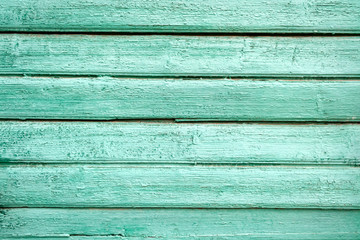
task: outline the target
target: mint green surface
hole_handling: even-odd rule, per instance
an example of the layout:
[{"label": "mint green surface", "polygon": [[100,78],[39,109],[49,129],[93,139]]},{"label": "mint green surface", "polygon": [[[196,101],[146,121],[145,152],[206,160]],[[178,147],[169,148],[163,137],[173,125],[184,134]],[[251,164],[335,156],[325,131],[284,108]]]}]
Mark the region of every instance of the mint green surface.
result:
[{"label": "mint green surface", "polygon": [[0,166],[0,185],[4,186],[0,190],[2,206],[10,207],[150,207],[171,208],[175,207],[184,208],[301,208],[344,209],[360,209],[360,172],[358,168],[350,167],[296,167],[264,166],[260,167],[198,166],[159,166],[143,165],[139,166],[93,165],[4,166]]},{"label": "mint green surface", "polygon": [[360,0],[354,0],[129,0],[0,0],[0,240],[57,240],[139,240],[143,239],[196,240],[315,240],[360,239]]},{"label": "mint green surface", "polygon": [[83,75],[151,76],[236,76],[279,77],[360,77],[360,37],[254,37],[232,36],[179,36],[157,35],[46,35],[20,34],[1,34],[0,39],[0,74]]},{"label": "mint green surface", "polygon": [[194,80],[115,78],[106,77],[92,78],[62,78],[40,77],[0,77],[0,118],[24,119],[163,119],[202,120],[200,119],[218,120],[275,121],[360,121],[360,81],[305,81],[301,80],[291,81],[283,81],[269,80],[265,81],[220,79],[198,79]]},{"label": "mint green surface", "polygon": [[211,32],[226,32],[241,33],[245,32],[286,33],[360,33],[360,4],[358,0],[344,0],[340,1],[326,0],[277,0],[273,1],[255,0],[229,0],[225,1],[207,0],[133,0],[129,1],[109,0],[44,0],[40,1],[28,0],[5,0],[0,2],[0,31],[54,31],[101,32],[192,32],[196,33]]},{"label": "mint green surface", "polygon": [[270,164],[325,164],[350,165],[359,164],[360,156],[360,124],[335,125],[262,124],[195,124],[181,123],[102,122],[20,122],[2,121],[0,125],[0,144],[2,148],[0,155],[0,162],[45,163],[144,163],[222,163],[239,164],[243,163]]},{"label": "mint green surface", "polygon": [[37,239],[36,236],[48,236],[48,239],[63,238],[73,240],[83,240],[128,239],[133,240],[144,239],[201,239],[205,240],[216,239],[226,240],[245,239],[255,239],[310,240],[359,239],[360,211],[308,210],[254,209],[75,209],[25,208],[23,209],[5,209],[0,212],[0,219],[4,227],[0,233],[0,236],[35,236],[29,239]]}]

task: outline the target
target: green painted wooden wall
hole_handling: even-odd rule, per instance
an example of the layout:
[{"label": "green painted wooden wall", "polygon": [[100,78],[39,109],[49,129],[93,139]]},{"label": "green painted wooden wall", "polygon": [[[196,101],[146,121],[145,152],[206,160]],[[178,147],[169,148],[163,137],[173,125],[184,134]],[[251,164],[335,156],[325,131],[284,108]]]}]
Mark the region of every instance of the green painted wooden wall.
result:
[{"label": "green painted wooden wall", "polygon": [[107,0],[0,0],[0,239],[138,240],[143,239],[287,239],[360,239],[360,0],[231,0],[227,1],[205,0],[133,0],[129,1]]}]

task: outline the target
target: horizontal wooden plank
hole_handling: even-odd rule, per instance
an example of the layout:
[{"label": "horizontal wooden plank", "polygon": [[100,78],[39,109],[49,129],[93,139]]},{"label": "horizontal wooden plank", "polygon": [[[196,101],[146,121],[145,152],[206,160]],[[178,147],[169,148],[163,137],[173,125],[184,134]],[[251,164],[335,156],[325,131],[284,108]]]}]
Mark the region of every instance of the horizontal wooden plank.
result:
[{"label": "horizontal wooden plank", "polygon": [[233,210],[219,209],[95,209],[33,209],[3,209],[0,213],[0,218],[3,224],[1,229],[0,236],[57,236],[73,240],[84,239],[132,239],[138,237],[142,238],[187,239],[210,239],[285,239],[310,239],[359,239],[360,211],[312,210],[237,209]]},{"label": "horizontal wooden plank", "polygon": [[68,163],[138,163],[142,162],[159,163],[231,163],[238,164],[242,163],[319,164],[359,164],[360,156],[360,125],[356,124],[331,125],[259,124],[204,124],[172,123],[108,122],[38,122],[2,121],[0,125],[0,144],[2,148],[0,152],[0,162],[8,162],[47,163],[51,162]]},{"label": "horizontal wooden plank", "polygon": [[299,0],[295,1],[279,0],[270,3],[262,0],[229,0],[225,2],[212,0],[182,0],[178,1],[170,0],[155,1],[143,0],[122,1],[112,0],[79,0],[75,1],[61,0],[49,0],[40,2],[29,0],[13,0],[0,2],[0,31],[45,31],[110,32],[233,32],[242,33],[246,32],[285,33],[321,32],[330,33],[360,33],[360,3],[356,0],[333,1],[329,0]]},{"label": "horizontal wooden plank", "polygon": [[360,81],[284,81],[218,80],[213,79],[208,80],[140,79],[122,79],[105,77],[95,78],[60,78],[38,77],[0,77],[0,118],[21,119],[181,119],[243,120],[248,121],[360,121]]},{"label": "horizontal wooden plank", "polygon": [[224,166],[220,167],[204,166],[165,166],[139,165],[135,166],[119,165],[55,165],[39,166],[35,165],[25,166],[2,166],[0,168],[0,185],[4,186],[0,191],[2,206],[9,207],[168,207],[191,208],[313,208],[336,209],[360,209],[360,169],[352,167],[343,168],[339,167],[281,167],[277,166],[263,167],[233,167]]},{"label": "horizontal wooden plank", "polygon": [[83,75],[156,76],[246,76],[268,77],[272,76],[289,77],[360,77],[360,37],[254,37],[232,36],[177,36],[155,35],[46,35],[20,34],[1,34],[0,39],[0,74],[31,74],[54,75],[58,74]]}]

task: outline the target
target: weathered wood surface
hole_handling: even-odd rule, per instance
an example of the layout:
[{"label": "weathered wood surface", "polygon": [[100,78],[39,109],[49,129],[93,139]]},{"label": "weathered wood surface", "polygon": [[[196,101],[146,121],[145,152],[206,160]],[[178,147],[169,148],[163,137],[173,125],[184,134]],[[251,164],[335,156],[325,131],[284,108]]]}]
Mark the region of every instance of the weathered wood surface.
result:
[{"label": "weathered wood surface", "polygon": [[223,240],[228,239],[303,239],[359,239],[360,211],[311,210],[235,209],[231,210],[227,209],[50,209],[44,208],[30,209],[24,209],[1,209],[0,216],[2,226],[0,236],[58,236],[72,240],[85,239],[129,239],[133,240],[137,237],[141,238],[182,239],[219,239]]},{"label": "weathered wood surface", "polygon": [[106,0],[79,0],[75,1],[63,0],[45,0],[41,1],[25,0],[0,1],[0,31],[55,31],[62,32],[66,31],[85,32],[195,32],[234,32],[241,33],[248,32],[279,33],[315,33],[319,32],[332,33],[360,33],[360,4],[358,0],[345,0],[341,1],[323,0],[298,0],[294,1],[286,0],[267,1],[261,0],[232,0],[228,1],[202,0],[164,0],[160,1],[152,0],[136,0],[128,1]]},{"label": "weathered wood surface", "polygon": [[0,157],[0,162],[20,162],[47,163],[51,162],[66,163],[88,163],[92,162],[101,163],[139,163],[143,162],[156,163],[253,163],[310,164],[358,164],[360,159],[360,124],[333,125],[239,124],[205,124],[171,123],[81,122],[35,122],[5,121],[0,123],[0,144],[1,148]]},{"label": "weathered wood surface", "polygon": [[0,77],[0,118],[21,119],[182,119],[199,120],[203,119],[222,120],[271,121],[360,121],[360,81],[277,81],[273,80],[263,81],[214,79],[200,80],[148,79],[124,79],[104,77],[96,78],[59,78],[37,77]]},{"label": "weathered wood surface", "polygon": [[154,76],[229,76],[288,77],[360,77],[360,37],[254,37],[232,36],[199,36],[127,35],[44,35],[22,34],[2,34],[0,38],[0,74],[81,75]]},{"label": "weathered wood surface", "polygon": [[360,170],[355,167],[294,167],[266,166],[262,167],[196,166],[168,166],[138,165],[134,166],[114,165],[54,165],[6,166],[2,165],[0,169],[1,201],[2,206],[11,207],[151,207],[208,208],[312,208],[335,209],[360,209]]}]

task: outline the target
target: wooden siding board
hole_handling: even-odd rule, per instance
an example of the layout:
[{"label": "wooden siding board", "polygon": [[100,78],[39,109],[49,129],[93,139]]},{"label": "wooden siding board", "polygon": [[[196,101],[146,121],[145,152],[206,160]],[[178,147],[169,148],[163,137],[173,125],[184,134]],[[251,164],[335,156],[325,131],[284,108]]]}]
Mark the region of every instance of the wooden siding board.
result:
[{"label": "wooden siding board", "polygon": [[75,1],[59,0],[33,1],[29,0],[13,0],[0,2],[0,31],[53,31],[64,32],[68,31],[83,32],[194,32],[198,33],[205,32],[223,32],[244,33],[248,32],[281,33],[360,33],[360,3],[356,0],[333,1],[329,0],[298,0],[294,1],[284,0],[271,1],[257,0],[232,0],[228,1],[204,0],[182,0],[178,1],[170,0],[155,1],[143,0],[122,1],[112,0],[79,0]]},{"label": "wooden siding board", "polygon": [[282,167],[278,166],[248,167],[233,167],[223,166],[219,167],[203,166],[148,166],[144,165],[132,166],[100,165],[61,165],[39,166],[1,166],[0,183],[4,187],[0,190],[2,206],[13,207],[138,207],[203,208],[311,208],[334,209],[360,209],[360,172],[358,168],[350,167],[343,168],[337,167]]},{"label": "wooden siding board", "polygon": [[39,77],[0,77],[0,118],[21,119],[91,119],[98,120],[121,119],[181,119],[200,120],[263,121],[360,121],[360,81],[281,81],[271,80],[267,81],[235,80],[224,79],[220,80],[210,79],[187,80],[163,79],[124,79],[104,77],[94,78],[61,78]]},{"label": "wooden siding board", "polygon": [[[68,209],[28,208],[26,209],[3,209],[0,213],[0,217],[2,221],[0,236],[44,236],[55,236],[67,238],[71,240],[86,239],[130,239],[152,237],[166,239],[233,239],[342,239],[359,239],[360,211],[308,210],[254,209],[236,209],[232,210],[224,209]],[[112,234],[126,236],[111,236]]]},{"label": "wooden siding board", "polygon": [[0,162],[47,163],[141,163],[145,162],[152,163],[230,163],[239,164],[244,163],[317,164],[358,164],[360,155],[360,125],[356,124],[333,125],[259,124],[201,124],[177,123],[105,122],[41,122],[1,121],[0,126],[0,141],[2,148],[0,155]]},{"label": "wooden siding board", "polygon": [[360,37],[255,37],[233,36],[180,36],[146,35],[45,35],[19,34],[1,34],[0,39],[0,74],[73,75],[105,75],[128,76],[233,76],[280,77],[360,77]]}]

